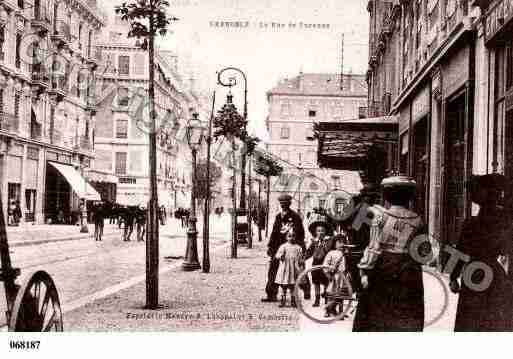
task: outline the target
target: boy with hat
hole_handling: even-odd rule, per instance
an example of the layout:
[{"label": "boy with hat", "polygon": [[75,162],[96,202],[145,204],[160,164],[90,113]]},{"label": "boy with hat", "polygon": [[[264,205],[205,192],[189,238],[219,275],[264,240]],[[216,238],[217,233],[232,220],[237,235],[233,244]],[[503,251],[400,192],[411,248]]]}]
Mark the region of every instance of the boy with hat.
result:
[{"label": "boy with hat", "polygon": [[[325,214],[315,213],[311,216],[311,220],[308,229],[312,236],[312,240],[305,254],[305,260],[311,258],[312,258],[312,266],[322,265],[327,254],[332,248],[332,243],[329,237],[327,236],[332,234],[332,229]],[[329,282],[328,279],[322,270],[318,270],[311,273],[312,283],[314,284],[315,294],[315,301],[313,306],[317,308],[320,304],[320,296],[321,298],[320,289],[322,284],[324,291],[324,298],[326,293],[326,288]]]}]

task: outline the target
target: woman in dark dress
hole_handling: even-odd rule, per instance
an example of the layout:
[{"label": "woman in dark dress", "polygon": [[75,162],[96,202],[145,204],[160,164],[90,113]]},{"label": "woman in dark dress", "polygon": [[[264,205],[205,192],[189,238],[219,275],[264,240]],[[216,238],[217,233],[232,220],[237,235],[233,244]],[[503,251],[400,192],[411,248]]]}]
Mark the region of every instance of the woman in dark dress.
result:
[{"label": "woman in dark dress", "polygon": [[355,318],[353,324],[353,331],[422,331],[424,324],[424,294],[421,264],[415,261],[409,254],[409,247],[412,240],[424,230],[423,220],[414,212],[408,209],[410,201],[415,197],[416,182],[407,177],[397,176],[384,179],[382,183],[384,199],[390,204],[389,208],[374,206],[369,209],[373,214],[373,218],[370,224],[370,241],[359,264],[362,290],[358,303]]},{"label": "woman in dark dress", "polygon": [[[471,182],[471,191],[472,201],[480,206],[478,215],[469,219],[464,225],[461,236],[456,248],[460,252],[470,257],[466,264],[461,260],[451,274],[450,289],[459,295],[455,325],[455,331],[509,331],[513,330],[512,321],[513,286],[504,269],[499,263],[499,256],[504,255],[509,256],[512,252],[512,238],[511,218],[498,203],[506,182],[505,177],[496,173],[482,176],[475,176]],[[484,263],[489,269],[488,275],[484,270],[471,270],[476,267],[470,263]]]}]

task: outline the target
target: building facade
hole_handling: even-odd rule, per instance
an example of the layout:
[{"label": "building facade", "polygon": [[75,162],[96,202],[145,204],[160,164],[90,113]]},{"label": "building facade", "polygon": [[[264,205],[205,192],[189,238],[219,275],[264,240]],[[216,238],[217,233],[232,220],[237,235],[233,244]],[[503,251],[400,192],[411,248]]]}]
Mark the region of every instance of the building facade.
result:
[{"label": "building facade", "polygon": [[[115,202],[130,205],[146,204],[149,198],[150,189],[149,172],[149,102],[148,98],[149,78],[149,60],[147,51],[142,49],[137,40],[127,38],[127,25],[116,15],[96,48],[104,66],[97,86],[98,112],[94,135],[95,151],[94,170],[98,172],[111,173],[118,179]],[[185,136],[187,122],[196,111],[202,119],[207,118],[203,101],[178,74],[177,69],[176,56],[169,52],[156,50],[155,67],[155,97],[157,117],[157,174],[159,203],[169,209],[190,206],[191,180],[191,152]]]},{"label": "building facade", "polygon": [[368,1],[368,8],[370,16],[369,101],[379,112],[397,117],[399,125],[399,141],[397,155],[400,171],[414,177],[419,186],[415,207],[426,219],[431,236],[442,244],[454,244],[457,240],[464,221],[479,209],[471,203],[467,184],[473,174],[502,173],[512,180],[510,145],[512,140],[510,129],[513,85],[512,25],[513,1],[415,0],[411,1]]},{"label": "building facade", "polygon": [[85,180],[84,176],[94,156],[92,150],[92,131],[95,120],[94,93],[95,72],[98,62],[94,55],[96,36],[104,25],[104,18],[97,9],[95,0],[37,0],[21,1],[5,0],[0,5],[0,170],[0,190],[5,213],[8,201],[19,201],[23,216],[22,221],[32,222],[55,221],[60,212],[60,220],[70,221],[72,214],[76,214],[80,199],[96,199],[97,194]]},{"label": "building facade", "polygon": [[349,192],[357,193],[361,185],[357,173],[348,171],[333,171],[319,168],[317,160],[318,143],[314,136],[314,124],[321,122],[336,122],[367,117],[367,86],[364,75],[343,75],[342,82],[339,74],[306,74],[300,73],[297,77],[283,81],[268,92],[269,114],[266,122],[270,140],[266,145],[266,149],[280,160],[286,170],[271,190],[271,205],[277,205],[277,197],[284,192],[296,192],[294,205],[305,213],[315,207],[322,206],[326,193],[336,188],[343,189]]}]

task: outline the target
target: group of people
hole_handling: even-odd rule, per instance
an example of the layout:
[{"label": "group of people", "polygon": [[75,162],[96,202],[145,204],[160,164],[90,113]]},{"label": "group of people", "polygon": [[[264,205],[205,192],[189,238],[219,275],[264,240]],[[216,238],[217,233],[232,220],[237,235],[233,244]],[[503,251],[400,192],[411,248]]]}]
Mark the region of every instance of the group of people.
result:
[{"label": "group of people", "polygon": [[9,199],[8,214],[8,225],[11,226],[18,226],[21,220],[22,216],[22,212],[19,200],[11,199],[10,201]]},{"label": "group of people", "polygon": [[[326,265],[332,269],[316,270],[298,284],[306,300],[311,300],[311,282],[314,288],[314,307],[318,307],[324,296],[325,316],[337,315],[337,301],[329,301],[328,288],[341,288],[339,276],[341,272],[349,279],[358,300],[352,331],[422,331],[424,327],[424,306],[423,265],[411,251],[417,238],[427,238],[424,219],[409,208],[416,195],[416,184],[413,179],[403,176],[393,176],[383,180],[380,187],[369,186],[363,189],[352,214],[344,221],[337,223],[338,232],[334,232],[332,220],[321,213],[312,213],[308,229],[312,236],[310,242],[305,244],[305,233],[302,218],[291,209],[291,197],[287,195],[279,196],[281,211],[276,216],[268,245],[269,265],[265,302],[278,302],[285,307],[288,292],[291,291],[291,305],[296,306],[296,301],[292,291],[307,259],[312,258],[312,265]],[[455,249],[469,258],[466,263],[460,260],[450,273],[450,290],[459,294],[455,326],[455,331],[513,331],[513,283],[509,267],[509,259],[512,253],[513,229],[507,210],[499,204],[507,186],[504,176],[496,174],[473,176],[469,189],[472,201],[480,207],[478,215],[467,220]],[[486,271],[473,270],[470,277],[469,272],[475,263],[485,263],[491,272],[487,279],[491,281],[477,290],[475,284],[486,279]],[[278,294],[280,286],[282,291],[280,300]],[[379,199],[383,200],[384,206],[378,204]],[[362,210],[365,215],[362,221]]]},{"label": "group of people", "polygon": [[186,227],[190,216],[190,211],[191,210],[180,207],[175,211],[174,215],[176,219],[180,219],[181,225],[182,228]]}]

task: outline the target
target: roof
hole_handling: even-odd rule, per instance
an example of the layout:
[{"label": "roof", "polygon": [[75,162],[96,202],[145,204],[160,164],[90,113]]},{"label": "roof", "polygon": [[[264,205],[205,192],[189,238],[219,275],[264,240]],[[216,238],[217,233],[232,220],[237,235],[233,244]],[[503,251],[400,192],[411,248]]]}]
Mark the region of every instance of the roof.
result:
[{"label": "roof", "polygon": [[340,88],[340,74],[324,73],[301,73],[292,79],[285,79],[268,92],[268,97],[276,94],[287,95],[300,95],[357,96],[367,97],[367,90],[366,75],[343,74],[343,89]]},{"label": "roof", "polygon": [[328,168],[348,170],[363,170],[367,165],[370,158],[386,150],[386,144],[398,142],[398,122],[396,117],[382,117],[378,118],[333,122],[325,122],[319,123],[316,127],[319,139],[319,144],[318,161],[320,166]]}]

